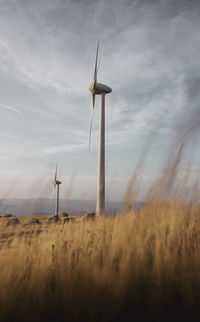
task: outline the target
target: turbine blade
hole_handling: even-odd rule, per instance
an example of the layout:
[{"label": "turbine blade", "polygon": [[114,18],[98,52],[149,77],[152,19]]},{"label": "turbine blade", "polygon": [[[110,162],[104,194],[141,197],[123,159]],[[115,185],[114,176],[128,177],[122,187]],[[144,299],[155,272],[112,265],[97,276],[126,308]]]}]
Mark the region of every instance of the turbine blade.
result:
[{"label": "turbine blade", "polygon": [[91,136],[92,128],[92,124],[94,111],[95,101],[95,94],[92,94],[92,98],[91,111],[91,117],[90,124],[89,139],[89,152],[90,150]]},{"label": "turbine blade", "polygon": [[99,46],[99,42],[98,40],[96,53],[95,66],[94,72],[93,83],[93,87],[94,89],[97,81],[98,64],[98,56]]},{"label": "turbine blade", "polygon": [[100,60],[98,63],[97,72],[98,74],[100,64]]},{"label": "turbine blade", "polygon": [[57,162],[55,171],[54,184],[54,189],[56,186],[57,176],[57,172],[58,164]]}]

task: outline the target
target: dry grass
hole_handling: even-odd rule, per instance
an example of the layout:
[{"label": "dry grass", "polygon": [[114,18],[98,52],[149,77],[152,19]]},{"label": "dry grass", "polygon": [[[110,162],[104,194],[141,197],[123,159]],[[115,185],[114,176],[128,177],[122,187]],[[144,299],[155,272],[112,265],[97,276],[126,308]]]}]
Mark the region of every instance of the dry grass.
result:
[{"label": "dry grass", "polygon": [[185,205],[180,201],[169,201],[165,203],[153,203],[146,205],[137,215],[133,212],[121,213],[117,218],[98,219],[85,222],[78,219],[75,223],[57,224],[48,224],[45,217],[41,217],[42,225],[26,225],[27,218],[23,219],[22,225],[11,227],[6,226],[7,219],[0,218],[0,321],[130,321],[167,321],[171,320],[182,321],[195,321],[195,315],[199,313],[200,279],[200,207],[194,204]]}]

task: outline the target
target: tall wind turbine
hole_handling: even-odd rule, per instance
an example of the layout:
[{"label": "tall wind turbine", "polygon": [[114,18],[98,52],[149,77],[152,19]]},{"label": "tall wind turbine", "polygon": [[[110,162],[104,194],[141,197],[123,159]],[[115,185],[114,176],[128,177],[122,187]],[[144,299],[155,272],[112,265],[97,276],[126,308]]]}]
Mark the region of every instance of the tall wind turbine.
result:
[{"label": "tall wind turbine", "polygon": [[54,189],[56,189],[56,202],[55,211],[55,215],[59,216],[58,215],[59,211],[59,186],[62,182],[58,180],[57,179],[57,173],[58,165],[56,165],[55,174],[54,181],[53,185],[54,183]]},{"label": "tall wind turbine", "polygon": [[91,116],[90,130],[89,137],[89,148],[90,150],[91,135],[93,116],[95,104],[95,95],[101,95],[100,118],[99,143],[98,160],[98,171],[97,190],[96,213],[97,216],[102,216],[105,212],[105,95],[112,92],[111,88],[103,84],[97,82],[97,75],[99,66],[98,57],[99,45],[99,41],[97,45],[95,64],[94,72],[93,81],[89,88],[92,95]]}]

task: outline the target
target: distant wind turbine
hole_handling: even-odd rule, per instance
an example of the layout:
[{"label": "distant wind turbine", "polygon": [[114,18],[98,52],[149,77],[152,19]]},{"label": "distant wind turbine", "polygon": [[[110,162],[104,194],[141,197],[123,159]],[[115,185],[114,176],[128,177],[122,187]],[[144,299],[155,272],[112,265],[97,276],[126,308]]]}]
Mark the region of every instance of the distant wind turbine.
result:
[{"label": "distant wind turbine", "polygon": [[93,81],[89,88],[89,90],[92,94],[91,117],[89,137],[89,150],[90,148],[91,136],[93,116],[94,112],[95,100],[95,95],[101,95],[100,120],[99,144],[98,161],[98,175],[97,190],[96,213],[97,216],[102,216],[105,212],[105,95],[112,92],[111,88],[103,84],[97,82],[97,75],[99,66],[98,57],[99,45],[98,41],[96,53],[95,67],[94,72]]},{"label": "distant wind turbine", "polygon": [[54,189],[56,189],[56,202],[55,211],[55,215],[59,216],[58,215],[59,211],[59,186],[62,182],[58,180],[57,179],[57,175],[58,163],[56,166],[55,173],[54,184],[53,182],[54,186]]}]

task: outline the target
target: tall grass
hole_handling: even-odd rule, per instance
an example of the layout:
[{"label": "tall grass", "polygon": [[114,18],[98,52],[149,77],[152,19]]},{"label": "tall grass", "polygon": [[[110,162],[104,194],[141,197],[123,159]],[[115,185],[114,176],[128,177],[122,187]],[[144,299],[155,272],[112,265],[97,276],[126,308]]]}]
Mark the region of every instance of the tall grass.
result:
[{"label": "tall grass", "polygon": [[[147,151],[154,137],[154,132],[149,138],[143,149],[127,189],[125,198],[126,202],[120,213],[114,218],[96,218],[92,220],[85,221],[80,218],[74,221],[63,224],[48,224],[46,218],[41,219],[41,225],[36,227],[26,225],[26,219],[21,219],[22,225],[12,227],[6,225],[5,218],[0,218],[0,321],[56,321],[60,322],[65,321],[117,321],[199,321],[200,313],[200,226],[199,185],[197,181],[191,187],[190,172],[186,171],[182,182],[178,178],[180,165],[185,149],[186,142],[200,125],[199,112],[193,115],[194,122],[183,128],[179,136],[179,142],[175,140],[163,166],[162,176],[158,177],[147,193],[145,206],[135,214],[132,205],[141,185],[140,175]],[[189,159],[188,170],[192,163]]]},{"label": "tall grass", "polygon": [[180,200],[172,200],[165,202],[150,202],[136,214],[132,211],[121,213],[115,218],[102,218],[88,221],[78,220],[74,223],[47,225],[44,220],[40,228],[28,229],[25,225],[17,228],[1,227],[1,238],[4,229],[4,239],[1,239],[0,260],[0,321],[144,321],[167,321],[171,320],[186,321],[195,321],[199,312],[200,282],[200,211],[198,204],[192,203],[186,205]]}]

